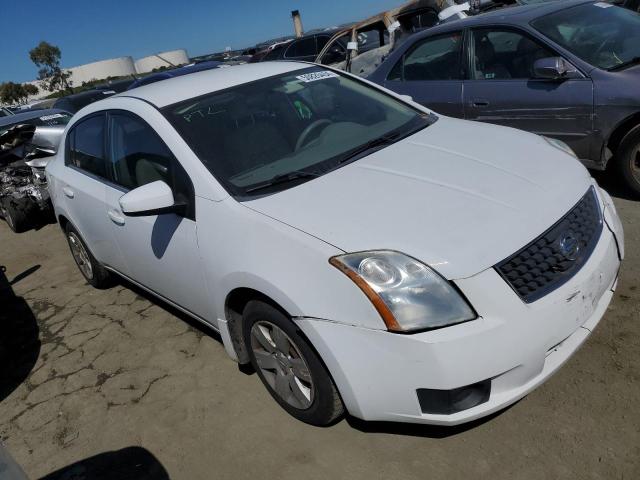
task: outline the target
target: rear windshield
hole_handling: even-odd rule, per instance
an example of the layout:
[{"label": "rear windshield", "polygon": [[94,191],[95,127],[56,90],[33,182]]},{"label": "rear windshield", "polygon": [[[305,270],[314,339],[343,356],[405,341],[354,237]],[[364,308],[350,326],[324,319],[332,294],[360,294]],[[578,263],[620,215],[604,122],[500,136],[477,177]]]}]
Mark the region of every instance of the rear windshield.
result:
[{"label": "rear windshield", "polygon": [[51,126],[66,125],[71,118],[71,115],[65,112],[48,113],[50,114],[44,113],[40,116],[24,120],[16,121],[10,124],[0,126],[0,133],[5,131],[16,125],[20,125],[25,124],[37,126]]},{"label": "rear windshield", "polygon": [[543,34],[593,66],[609,70],[622,69],[637,63],[640,59],[640,14],[636,12],[604,2],[595,2],[581,5],[566,9],[547,15],[532,22],[531,25]]},{"label": "rear windshield", "polygon": [[44,114],[31,120],[23,123],[28,123],[37,126],[49,126],[66,125],[69,121],[71,119],[71,115],[65,112],[55,112],[57,113]]}]

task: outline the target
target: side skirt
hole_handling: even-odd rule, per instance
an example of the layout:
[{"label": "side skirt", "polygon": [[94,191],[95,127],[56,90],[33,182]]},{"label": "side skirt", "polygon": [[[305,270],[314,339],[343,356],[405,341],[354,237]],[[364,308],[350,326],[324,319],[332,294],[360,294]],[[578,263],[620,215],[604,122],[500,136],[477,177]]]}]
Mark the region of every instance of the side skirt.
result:
[{"label": "side skirt", "polygon": [[161,300],[206,326],[214,331],[218,334],[220,334],[220,330],[214,325],[203,318],[185,308],[138,282],[116,270],[108,266],[104,265],[104,268],[117,275],[123,278]]}]

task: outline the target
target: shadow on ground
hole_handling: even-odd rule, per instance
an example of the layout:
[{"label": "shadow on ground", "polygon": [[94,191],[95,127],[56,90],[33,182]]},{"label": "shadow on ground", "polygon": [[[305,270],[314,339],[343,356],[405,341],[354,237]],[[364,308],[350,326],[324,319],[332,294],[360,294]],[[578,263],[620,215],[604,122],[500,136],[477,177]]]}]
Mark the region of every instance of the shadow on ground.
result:
[{"label": "shadow on ground", "polygon": [[615,171],[608,169],[605,171],[589,171],[601,187],[607,191],[611,196],[625,200],[636,201],[640,200],[640,196],[636,194],[628,187],[617,177]]},{"label": "shadow on ground", "polygon": [[80,461],[42,477],[41,480],[170,480],[169,475],[163,466],[153,454],[141,447],[128,447],[123,449],[99,454]]},{"label": "shadow on ground", "polygon": [[26,301],[21,297],[15,295],[12,286],[40,268],[40,266],[36,265],[9,280],[5,274],[7,268],[0,265],[0,402],[9,395],[26,379],[33,368],[38,358],[41,345],[39,338],[39,329],[36,318]]},{"label": "shadow on ground", "polygon": [[476,428],[491,421],[516,405],[520,401],[482,418],[459,425],[451,426],[446,426],[419,424],[389,422],[365,421],[354,417],[348,416],[346,418],[347,423],[354,429],[364,433],[382,433],[392,435],[408,436],[439,439],[455,436]]},{"label": "shadow on ground", "polygon": [[216,340],[222,344],[222,339],[217,331],[213,328],[198,321],[191,316],[176,308],[167,302],[141,288],[124,278],[116,275],[116,283],[132,291],[138,296],[143,298],[151,303],[160,307],[186,323],[191,327],[199,332]]}]

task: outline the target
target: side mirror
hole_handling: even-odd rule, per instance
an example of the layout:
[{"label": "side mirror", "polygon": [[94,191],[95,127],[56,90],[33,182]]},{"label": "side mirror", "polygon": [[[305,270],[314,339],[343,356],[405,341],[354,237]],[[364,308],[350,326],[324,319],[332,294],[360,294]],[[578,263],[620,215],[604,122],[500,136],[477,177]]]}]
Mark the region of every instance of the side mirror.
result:
[{"label": "side mirror", "polygon": [[175,213],[182,214],[185,210],[186,204],[176,204],[171,189],[165,182],[159,180],[134,189],[122,196],[119,201],[120,206],[124,214],[128,216],[147,216],[158,215],[168,213]]},{"label": "side mirror", "polygon": [[561,57],[547,57],[535,61],[534,66],[534,72],[535,78],[540,79],[559,80],[571,78],[575,78],[579,76],[577,69],[571,64]]}]

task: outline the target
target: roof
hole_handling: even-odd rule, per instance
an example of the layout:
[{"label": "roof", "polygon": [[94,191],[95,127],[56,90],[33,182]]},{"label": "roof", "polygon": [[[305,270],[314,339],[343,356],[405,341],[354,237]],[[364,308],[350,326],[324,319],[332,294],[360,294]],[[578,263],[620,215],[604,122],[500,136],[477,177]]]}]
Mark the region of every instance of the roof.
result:
[{"label": "roof", "polygon": [[69,115],[68,112],[58,109],[45,109],[43,110],[38,110],[28,111],[23,113],[19,113],[12,115],[4,117],[0,117],[0,127],[11,125],[18,124],[22,122],[27,121],[44,116],[59,113],[63,113]]},{"label": "roof", "polygon": [[295,62],[273,61],[269,62],[238,65],[197,72],[168,79],[139,87],[115,96],[135,97],[148,102],[160,108],[202,95],[268,77],[310,67],[309,63]]},{"label": "roof", "polygon": [[500,8],[462,19],[448,22],[422,31],[416,34],[416,37],[421,36],[429,36],[435,33],[449,31],[457,29],[489,24],[510,24],[519,25],[528,23],[535,19],[548,14],[578,5],[588,3],[592,3],[596,0],[558,0]]}]

